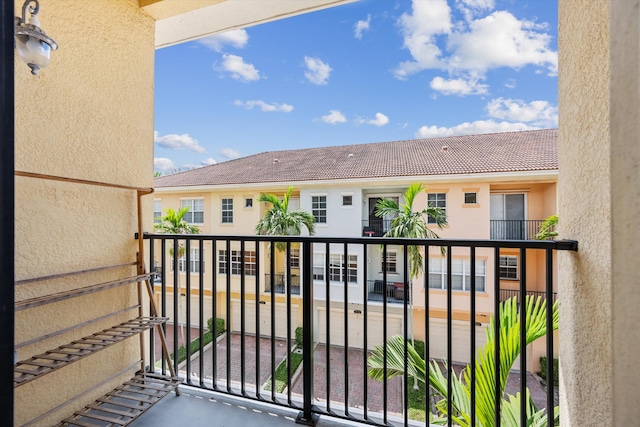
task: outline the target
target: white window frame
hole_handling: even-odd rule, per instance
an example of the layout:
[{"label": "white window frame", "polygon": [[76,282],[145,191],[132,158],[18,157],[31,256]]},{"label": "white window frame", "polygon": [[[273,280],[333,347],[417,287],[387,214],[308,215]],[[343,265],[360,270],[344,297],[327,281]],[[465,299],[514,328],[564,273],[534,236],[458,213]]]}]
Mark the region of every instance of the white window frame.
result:
[{"label": "white window frame", "polygon": [[[519,280],[519,261],[517,255],[499,255],[499,278],[502,280]],[[503,271],[513,271],[513,275],[511,276],[507,274],[503,276]]]},{"label": "white window frame", "polygon": [[233,197],[225,197],[221,199],[221,224],[233,224]]},{"label": "white window frame", "polygon": [[160,224],[161,222],[160,218],[162,217],[162,206],[161,199],[154,199],[153,202],[153,214],[154,224]]},{"label": "white window frame", "polygon": [[[200,259],[200,254],[198,248],[190,248],[189,267],[189,273],[199,273]],[[178,270],[182,273],[186,273],[186,252],[183,256],[178,259]],[[202,265],[203,267],[203,274],[204,272],[204,257],[203,259]]]},{"label": "white window frame", "polygon": [[300,248],[290,248],[290,267],[293,268],[300,268]]},{"label": "white window frame", "polygon": [[[315,219],[317,224],[327,224],[327,207],[328,203],[326,194],[316,194],[318,195],[311,194],[311,212]],[[324,201],[324,207],[321,207],[321,205]],[[322,221],[319,219],[321,218],[325,219]],[[322,197],[323,201],[319,199]],[[314,206],[317,204],[319,206]]]},{"label": "white window frame", "polygon": [[314,253],[313,258],[313,280],[321,281],[325,281],[325,253]]},{"label": "white window frame", "polygon": [[[187,223],[192,224],[204,225],[204,198],[194,198],[192,199],[180,199],[181,208],[186,206],[189,207],[189,211],[185,214],[184,219]],[[197,219],[195,214],[200,214],[202,219],[203,220],[199,222],[195,221]],[[196,209],[196,207],[200,208],[202,209]]]},{"label": "white window frame", "polygon": [[[341,206],[344,208],[353,208],[353,194],[351,193],[343,193],[342,195],[341,193],[342,202]],[[345,198],[348,198],[349,202],[347,205],[345,202],[348,199]]]},{"label": "white window frame", "polygon": [[[432,193],[427,193],[427,206],[439,207],[443,210],[446,215],[447,207],[447,192],[434,192]],[[430,216],[427,216],[427,224],[436,224],[436,220]],[[436,200],[429,200],[433,196]]]},{"label": "white window frame", "polygon": [[[255,276],[257,263],[255,250],[244,250],[244,260],[245,276]],[[241,275],[242,269],[242,263],[243,255],[241,250],[231,250],[230,265],[231,275]],[[218,275],[226,275],[229,271],[229,258],[226,249],[218,249]]]},{"label": "white window frame", "polygon": [[332,283],[333,282],[344,283],[345,275],[347,273],[347,283],[357,283],[358,277],[358,262],[357,260],[358,256],[354,254],[347,254],[347,263],[345,266],[345,261],[344,254],[340,253],[330,253],[329,278]]},{"label": "white window frame", "polygon": [[245,196],[244,199],[244,209],[252,209],[253,207],[253,198],[251,197]]},{"label": "white window frame", "polygon": [[[468,205],[471,204],[473,205],[478,203],[478,193],[475,191],[466,191],[468,192],[464,192],[464,204]],[[467,199],[467,195],[474,195],[474,201],[472,202],[468,202]]]},{"label": "white window frame", "polygon": [[[397,251],[393,251],[387,250],[386,257],[387,255],[387,260],[386,265],[387,269],[387,273],[392,274],[397,274]],[[381,257],[381,262],[380,271],[384,273],[384,267],[385,265],[384,260],[384,256]],[[389,269],[392,265],[393,269]]]},{"label": "white window frame", "polygon": [[[471,281],[470,270],[470,258],[452,258],[452,291],[470,292]],[[428,283],[429,289],[436,290],[447,290],[447,262],[446,258],[436,258],[430,257],[428,264]],[[476,292],[486,293],[486,260],[482,259],[476,259]],[[456,283],[459,282],[459,287]]]}]

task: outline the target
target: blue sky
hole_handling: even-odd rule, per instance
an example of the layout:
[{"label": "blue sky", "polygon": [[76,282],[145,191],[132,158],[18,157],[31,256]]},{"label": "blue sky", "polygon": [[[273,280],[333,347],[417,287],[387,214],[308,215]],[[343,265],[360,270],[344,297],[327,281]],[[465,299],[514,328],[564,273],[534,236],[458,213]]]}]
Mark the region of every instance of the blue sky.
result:
[{"label": "blue sky", "polygon": [[155,108],[155,170],[164,173],[198,167],[266,151],[506,131],[557,127],[557,0],[361,0],[355,3],[230,32],[156,51]]}]

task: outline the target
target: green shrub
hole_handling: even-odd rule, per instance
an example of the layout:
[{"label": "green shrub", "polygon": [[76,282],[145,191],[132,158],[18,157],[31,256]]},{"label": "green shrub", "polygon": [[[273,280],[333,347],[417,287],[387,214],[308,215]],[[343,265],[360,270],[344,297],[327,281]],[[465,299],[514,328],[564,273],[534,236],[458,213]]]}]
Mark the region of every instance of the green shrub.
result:
[{"label": "green shrub", "polygon": [[[220,318],[216,318],[216,327],[215,331],[217,331],[216,336],[216,337],[220,336],[224,331],[225,333],[225,323],[224,319]],[[213,318],[209,318],[207,321],[207,324],[209,331],[214,331],[213,322]]]},{"label": "green shrub", "polygon": [[[287,372],[287,360],[286,358],[277,366],[275,373],[275,386],[276,392],[280,393],[284,391],[287,386],[288,381]],[[288,357],[291,364],[291,371],[292,375],[295,373],[301,363],[304,355],[293,352],[289,353]],[[266,383],[265,390],[271,390],[272,381],[271,383],[271,376]]]},{"label": "green shrub", "polygon": [[303,329],[302,327],[298,327],[295,331],[295,341],[296,345],[302,348],[303,344]]},{"label": "green shrub", "polygon": [[[559,386],[559,370],[558,359],[553,358],[553,363],[553,373],[552,371],[553,382],[555,386]],[[546,380],[547,376],[547,357],[540,357],[540,362],[541,368],[540,377]]]}]

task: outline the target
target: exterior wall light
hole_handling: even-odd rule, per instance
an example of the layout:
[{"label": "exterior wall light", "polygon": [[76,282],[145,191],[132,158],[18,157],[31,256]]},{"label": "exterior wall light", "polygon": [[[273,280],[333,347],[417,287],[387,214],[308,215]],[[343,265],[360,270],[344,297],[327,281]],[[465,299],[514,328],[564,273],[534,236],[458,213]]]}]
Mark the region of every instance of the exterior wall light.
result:
[{"label": "exterior wall light", "polygon": [[[51,38],[39,27],[40,23],[37,17],[40,5],[38,0],[26,0],[23,5],[22,10],[22,17],[15,17],[15,32],[17,53],[21,60],[29,66],[33,75],[37,75],[40,69],[46,67],[50,61],[50,52],[58,48],[57,43]],[[26,21],[26,13],[28,8],[30,15],[29,22]]]}]

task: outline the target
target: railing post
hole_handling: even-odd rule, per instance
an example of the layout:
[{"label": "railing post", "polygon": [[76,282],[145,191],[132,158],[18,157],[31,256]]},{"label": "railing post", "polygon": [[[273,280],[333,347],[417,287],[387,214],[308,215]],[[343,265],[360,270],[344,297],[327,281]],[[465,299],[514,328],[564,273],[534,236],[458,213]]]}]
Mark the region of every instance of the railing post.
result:
[{"label": "railing post", "polygon": [[313,324],[313,297],[312,274],[312,259],[313,253],[310,241],[302,241],[302,255],[303,259],[301,276],[302,278],[303,320],[303,410],[298,415],[296,419],[296,424],[310,425],[314,426],[318,422],[319,416],[312,413],[313,387],[313,366],[314,362],[313,353],[314,349]]},{"label": "railing post", "polygon": [[[15,333],[14,303],[15,299],[15,195],[14,161],[15,119],[14,94],[14,1],[0,2],[0,91],[2,95],[0,99],[0,154],[0,200],[2,208],[0,212],[0,221],[2,225],[0,232],[0,270],[2,274],[0,278],[0,354],[0,396],[0,425],[14,425],[14,376],[13,367],[15,355],[14,351]],[[37,80],[30,79],[31,84],[37,84]]]}]

